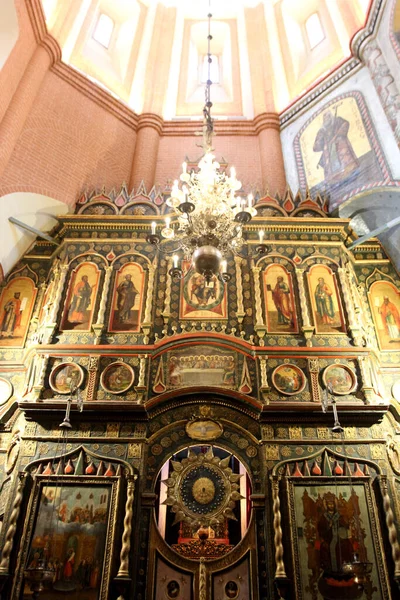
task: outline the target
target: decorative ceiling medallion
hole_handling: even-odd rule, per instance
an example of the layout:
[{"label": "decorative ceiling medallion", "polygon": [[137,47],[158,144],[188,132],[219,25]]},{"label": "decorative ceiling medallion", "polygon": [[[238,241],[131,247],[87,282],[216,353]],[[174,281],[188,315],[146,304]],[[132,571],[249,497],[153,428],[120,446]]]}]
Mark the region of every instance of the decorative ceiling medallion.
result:
[{"label": "decorative ceiling medallion", "polygon": [[189,524],[193,527],[212,526],[218,523],[223,523],[227,519],[237,520],[233,511],[237,501],[242,498],[239,489],[240,474],[235,474],[229,466],[232,456],[230,455],[223,459],[214,456],[212,446],[205,454],[188,451],[188,456],[180,461],[171,461],[173,471],[168,479],[163,481],[167,487],[167,497],[163,504],[170,506],[175,516],[174,524],[183,521]]},{"label": "decorative ceiling medallion", "polygon": [[191,439],[203,441],[209,441],[214,440],[221,436],[223,432],[223,428],[220,423],[211,419],[203,419],[199,418],[191,421],[187,423],[186,428],[186,433]]}]

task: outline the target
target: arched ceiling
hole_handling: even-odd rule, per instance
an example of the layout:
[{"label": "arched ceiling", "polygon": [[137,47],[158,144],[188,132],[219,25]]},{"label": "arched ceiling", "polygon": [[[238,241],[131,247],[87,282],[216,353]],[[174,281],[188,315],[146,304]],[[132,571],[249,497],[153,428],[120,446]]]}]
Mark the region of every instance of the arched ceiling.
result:
[{"label": "arched ceiling", "polygon": [[[202,113],[199,104],[201,81],[200,73],[207,33],[207,13],[212,11],[212,50],[217,47],[220,72],[220,79],[215,96],[216,116],[250,118],[263,112],[282,111],[297,98],[332,71],[350,55],[350,40],[365,24],[371,0],[251,0],[220,0],[188,2],[183,0],[75,0],[72,5],[61,0],[41,0],[48,28],[62,48],[63,60],[109,91],[137,112],[153,112],[167,119],[193,117]],[[100,15],[107,15],[113,24],[111,38],[103,45],[93,37]],[[196,41],[193,27],[198,23],[204,23],[204,45]],[[224,23],[224,40],[217,38]],[[308,20],[314,14],[311,30]]]}]

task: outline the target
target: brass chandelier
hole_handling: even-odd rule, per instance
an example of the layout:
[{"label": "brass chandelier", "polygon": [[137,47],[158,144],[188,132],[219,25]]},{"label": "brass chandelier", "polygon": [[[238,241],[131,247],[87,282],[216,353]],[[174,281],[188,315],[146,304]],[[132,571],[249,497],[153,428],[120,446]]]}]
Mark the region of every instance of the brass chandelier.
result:
[{"label": "brass chandelier", "polygon": [[[205,89],[205,104],[203,110],[202,146],[204,153],[198,165],[198,171],[187,172],[187,164],[183,162],[183,170],[180,176],[181,186],[175,180],[167,205],[172,208],[176,223],[172,224],[170,216],[166,218],[165,225],[158,234],[156,230],[156,223],[152,222],[152,231],[146,240],[163,252],[173,254],[173,266],[169,272],[174,279],[181,279],[193,270],[204,276],[208,283],[215,275],[223,282],[229,281],[230,276],[227,270],[227,255],[231,253],[238,254],[243,244],[243,226],[251,220],[257,213],[253,205],[253,198],[251,194],[245,199],[235,194],[242,188],[241,182],[237,179],[235,169],[231,167],[229,176],[222,171],[212,152],[212,140],[214,133],[214,124],[211,114],[212,103],[210,98],[212,57],[211,52],[211,12],[208,16],[208,76]],[[184,260],[191,263],[191,267],[185,274],[179,264],[178,250],[182,252]],[[267,247],[263,243],[264,232],[259,232],[260,243],[257,247],[258,254],[267,253]],[[171,244],[161,244],[168,241],[176,243],[171,251]]]}]

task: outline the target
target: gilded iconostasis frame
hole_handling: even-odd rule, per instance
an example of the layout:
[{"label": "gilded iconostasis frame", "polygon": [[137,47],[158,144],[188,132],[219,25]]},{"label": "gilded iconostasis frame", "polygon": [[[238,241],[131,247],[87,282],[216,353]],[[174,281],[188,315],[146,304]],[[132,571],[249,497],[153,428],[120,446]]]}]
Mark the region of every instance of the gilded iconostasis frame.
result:
[{"label": "gilded iconostasis frame", "polygon": [[[96,454],[84,446],[79,446],[70,451],[50,458],[36,460],[28,464],[24,471],[18,473],[18,490],[11,507],[12,513],[6,536],[10,546],[7,551],[3,550],[0,570],[2,574],[10,567],[10,555],[13,544],[18,548],[15,572],[10,598],[17,600],[29,589],[29,583],[26,579],[30,569],[35,569],[43,558],[51,559],[53,578],[46,586],[55,590],[54,598],[58,598],[60,591],[58,586],[69,582],[66,571],[70,561],[70,571],[77,573],[75,566],[79,564],[82,569],[90,567],[90,587],[96,590],[98,600],[109,599],[111,584],[121,589],[128,589],[131,579],[130,551],[131,547],[131,532],[134,509],[134,495],[137,476],[130,464],[124,461]],[[23,519],[23,534],[18,541],[14,540],[16,524],[22,511]],[[48,542],[43,546],[46,530]]]}]

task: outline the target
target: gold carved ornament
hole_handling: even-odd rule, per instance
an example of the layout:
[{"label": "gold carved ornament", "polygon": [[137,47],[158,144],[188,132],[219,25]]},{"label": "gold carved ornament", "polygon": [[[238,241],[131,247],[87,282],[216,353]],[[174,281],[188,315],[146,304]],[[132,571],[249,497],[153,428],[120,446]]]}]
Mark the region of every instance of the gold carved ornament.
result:
[{"label": "gold carved ornament", "polygon": [[191,450],[188,451],[188,456],[180,461],[171,461],[173,470],[169,478],[163,481],[167,488],[167,497],[164,503],[171,508],[175,516],[174,524],[182,521],[194,528],[202,526],[207,527],[222,523],[227,519],[237,520],[233,512],[237,501],[243,498],[239,492],[239,481],[242,475],[234,473],[229,466],[232,457],[230,455],[223,459],[215,457],[211,446],[205,454],[201,453],[197,454]]}]

